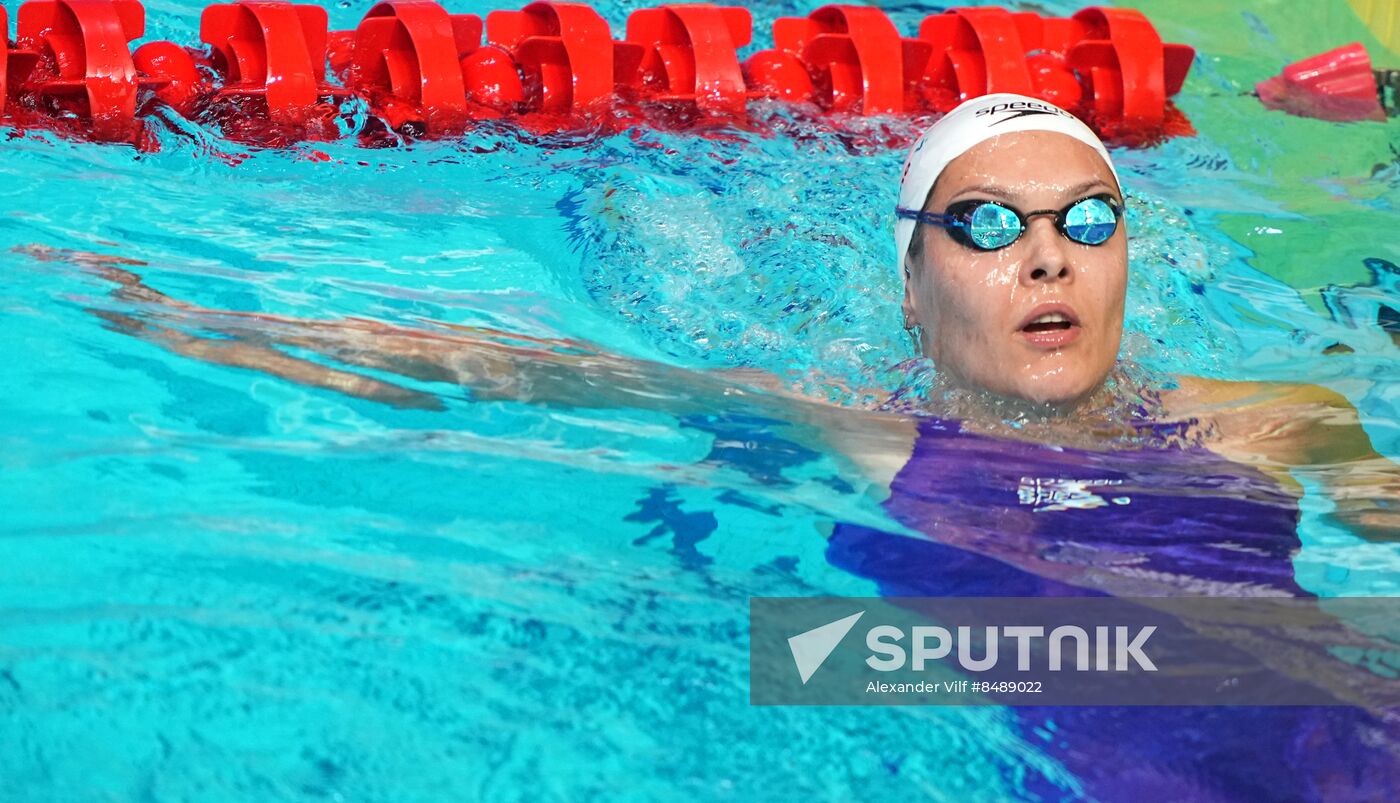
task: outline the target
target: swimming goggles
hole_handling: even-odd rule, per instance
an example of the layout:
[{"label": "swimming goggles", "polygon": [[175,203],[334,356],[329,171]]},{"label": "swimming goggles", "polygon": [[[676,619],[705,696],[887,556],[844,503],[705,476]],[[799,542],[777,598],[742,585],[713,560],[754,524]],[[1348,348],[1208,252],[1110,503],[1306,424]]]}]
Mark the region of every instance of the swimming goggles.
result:
[{"label": "swimming goggles", "polygon": [[1011,245],[1025,232],[1029,218],[1045,215],[1053,215],[1058,232],[1072,241],[1093,246],[1102,244],[1113,237],[1124,209],[1108,194],[1100,194],[1078,200],[1060,210],[1038,210],[1023,214],[999,202],[982,200],[965,200],[950,205],[944,214],[929,213],[900,207],[896,209],[898,217],[915,220],[946,229],[956,242],[981,250],[995,250]]}]

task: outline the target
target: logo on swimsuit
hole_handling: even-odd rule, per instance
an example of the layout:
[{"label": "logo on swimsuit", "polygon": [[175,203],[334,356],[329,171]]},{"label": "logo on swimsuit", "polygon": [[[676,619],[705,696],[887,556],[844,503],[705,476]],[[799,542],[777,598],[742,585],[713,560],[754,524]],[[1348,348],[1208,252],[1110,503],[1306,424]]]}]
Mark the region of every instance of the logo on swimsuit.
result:
[{"label": "logo on swimsuit", "polygon": [[1035,512],[1063,511],[1072,509],[1085,510],[1092,509],[1110,504],[1126,505],[1131,503],[1131,496],[1116,496],[1106,499],[1090,489],[1123,485],[1122,479],[1082,479],[1021,477],[1017,491],[1019,504],[1032,507]]}]

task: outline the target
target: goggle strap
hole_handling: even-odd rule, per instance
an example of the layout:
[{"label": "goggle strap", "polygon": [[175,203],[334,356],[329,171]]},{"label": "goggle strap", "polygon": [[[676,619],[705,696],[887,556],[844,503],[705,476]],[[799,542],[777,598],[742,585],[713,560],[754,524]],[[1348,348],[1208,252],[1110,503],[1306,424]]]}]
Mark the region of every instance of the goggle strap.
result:
[{"label": "goggle strap", "polygon": [[905,219],[913,219],[927,224],[946,228],[951,226],[956,227],[966,227],[966,222],[957,216],[919,211],[901,207],[896,208],[897,217]]}]

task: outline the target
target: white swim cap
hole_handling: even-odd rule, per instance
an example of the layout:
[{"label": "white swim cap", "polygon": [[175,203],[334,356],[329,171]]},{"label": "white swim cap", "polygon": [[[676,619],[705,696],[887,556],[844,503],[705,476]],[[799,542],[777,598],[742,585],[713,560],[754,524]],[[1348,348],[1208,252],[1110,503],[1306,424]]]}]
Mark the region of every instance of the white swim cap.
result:
[{"label": "white swim cap", "polygon": [[[1027,131],[1046,131],[1062,133],[1091,146],[1102,158],[1118,182],[1118,175],[1106,148],[1094,132],[1072,114],[1050,103],[1019,94],[1000,93],[982,96],[965,101],[928,128],[913,146],[903,168],[898,206],[921,211],[937,179],[950,162],[982,142],[1002,134]],[[916,220],[895,218],[896,266],[902,280],[903,261],[914,233]]]}]

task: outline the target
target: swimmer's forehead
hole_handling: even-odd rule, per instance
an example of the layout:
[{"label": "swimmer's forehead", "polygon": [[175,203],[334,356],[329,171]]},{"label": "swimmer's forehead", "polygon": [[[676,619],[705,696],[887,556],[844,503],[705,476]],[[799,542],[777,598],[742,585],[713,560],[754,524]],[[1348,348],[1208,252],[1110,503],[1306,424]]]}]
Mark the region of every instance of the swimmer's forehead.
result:
[{"label": "swimmer's forehead", "polygon": [[951,200],[958,200],[964,197],[979,196],[991,196],[992,198],[1013,202],[1024,200],[1029,194],[1031,189],[1048,189],[1068,199],[1077,199],[1095,191],[1103,191],[1115,196],[1117,192],[1109,181],[1101,178],[1094,178],[1066,187],[1049,187],[1041,184],[1031,188],[1025,182],[1009,185],[1002,185],[987,183],[981,183],[958,188]]},{"label": "swimmer's forehead", "polygon": [[1035,131],[1011,133],[986,140],[954,159],[943,172],[930,195],[944,197],[951,201],[975,195],[982,195],[1013,202],[1035,199],[1067,199],[1100,190],[1118,197],[1119,192],[1111,169],[1094,149],[1072,137],[1056,132]]}]

